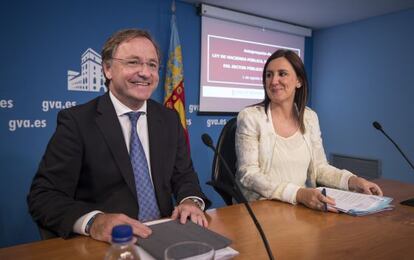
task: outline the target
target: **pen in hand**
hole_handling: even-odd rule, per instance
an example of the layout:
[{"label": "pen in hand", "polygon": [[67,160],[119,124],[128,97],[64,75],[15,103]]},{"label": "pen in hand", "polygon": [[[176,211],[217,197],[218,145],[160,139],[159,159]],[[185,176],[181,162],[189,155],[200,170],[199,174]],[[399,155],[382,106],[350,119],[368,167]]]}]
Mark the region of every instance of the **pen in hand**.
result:
[{"label": "pen in hand", "polygon": [[[326,197],[326,190],[324,187],[321,192],[324,197]],[[328,203],[324,202],[324,211],[327,212],[328,211],[327,204]]]}]

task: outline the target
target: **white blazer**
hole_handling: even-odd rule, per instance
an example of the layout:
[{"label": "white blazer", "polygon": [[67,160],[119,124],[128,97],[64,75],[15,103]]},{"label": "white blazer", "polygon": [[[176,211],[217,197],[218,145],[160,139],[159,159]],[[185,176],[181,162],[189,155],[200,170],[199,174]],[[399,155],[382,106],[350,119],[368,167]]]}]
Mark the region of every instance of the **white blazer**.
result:
[{"label": "white blazer", "polygon": [[[288,182],[277,182],[272,176],[274,171],[271,167],[272,163],[274,150],[278,148],[276,145],[276,135],[271,121],[269,118],[271,112],[265,113],[264,106],[257,105],[243,109],[239,114],[237,120],[236,140],[237,168],[236,180],[238,181],[244,194],[248,200],[268,199],[276,199],[296,204],[296,194],[301,186]],[[316,187],[316,184],[335,188],[348,190],[348,180],[353,174],[346,170],[340,170],[328,164],[322,143],[321,134],[317,114],[307,106],[304,115],[305,132],[303,136],[311,155],[311,161],[307,173],[306,187]]]}]

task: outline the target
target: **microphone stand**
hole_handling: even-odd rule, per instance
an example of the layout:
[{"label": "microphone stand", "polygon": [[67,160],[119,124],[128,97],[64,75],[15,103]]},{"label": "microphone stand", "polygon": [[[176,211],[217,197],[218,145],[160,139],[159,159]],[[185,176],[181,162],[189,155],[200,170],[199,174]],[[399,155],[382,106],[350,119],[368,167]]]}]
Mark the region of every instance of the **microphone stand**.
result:
[{"label": "microphone stand", "polygon": [[400,153],[410,166],[414,171],[414,166],[410,160],[408,158],[402,151],[399,146],[395,143],[396,142],[392,140],[385,131],[382,128],[377,130],[381,131],[384,135],[385,135],[387,139],[391,141]]},{"label": "microphone stand", "polygon": [[[375,121],[372,123],[374,127],[375,128],[384,134],[384,135],[397,149],[403,157],[408,163],[413,170],[414,170],[414,166],[412,163],[400,148],[391,137],[388,136],[388,135],[383,129],[380,123],[376,121]],[[414,207],[414,198],[413,198],[402,201],[401,200],[400,204]]]},{"label": "microphone stand", "polygon": [[206,134],[202,134],[204,138],[204,135],[208,136],[209,142],[203,138],[202,139],[205,145],[211,148],[214,152],[220,159],[223,163],[225,167],[226,171],[225,171],[232,183],[233,184],[236,197],[236,200],[243,203],[257,228],[265,246],[268,255],[270,260],[274,260],[275,259],[270,248],[270,247],[263,230],[261,226],[251,208],[247,200],[242,193],[237,183],[235,182],[233,174],[229,166],[226,161],[222,156],[215,148],[212,143],[211,137]]}]

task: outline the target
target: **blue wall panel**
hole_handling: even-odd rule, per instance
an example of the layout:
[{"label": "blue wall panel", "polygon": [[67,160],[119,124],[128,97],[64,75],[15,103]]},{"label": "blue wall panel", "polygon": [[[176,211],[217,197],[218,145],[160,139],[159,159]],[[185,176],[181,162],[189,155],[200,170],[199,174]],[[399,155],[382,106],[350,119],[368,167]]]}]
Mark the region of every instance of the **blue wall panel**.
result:
[{"label": "blue wall panel", "polygon": [[387,133],[392,136],[410,158],[414,161],[414,141],[413,134],[414,126],[413,107],[414,85],[414,35],[411,28],[414,23],[414,9],[377,17],[354,23],[315,32],[313,39],[314,50],[313,55],[313,75],[312,103],[319,115],[325,146],[327,153],[337,153],[382,160],[382,177],[414,183],[414,172],[395,148],[381,133],[372,127],[372,122],[376,120],[380,122]]}]

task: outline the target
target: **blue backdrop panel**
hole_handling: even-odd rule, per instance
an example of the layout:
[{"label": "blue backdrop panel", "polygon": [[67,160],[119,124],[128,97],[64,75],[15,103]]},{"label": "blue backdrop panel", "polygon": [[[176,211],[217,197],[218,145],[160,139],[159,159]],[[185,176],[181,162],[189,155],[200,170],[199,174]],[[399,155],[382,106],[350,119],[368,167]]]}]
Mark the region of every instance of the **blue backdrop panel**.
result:
[{"label": "blue backdrop panel", "polygon": [[382,177],[414,183],[414,174],[413,170],[390,142],[378,131],[372,126],[372,122],[377,120],[381,123],[385,131],[395,140],[410,159],[414,161],[414,144],[413,131],[414,127],[413,108],[414,84],[413,70],[414,66],[414,35],[411,28],[414,23],[414,9],[408,10],[372,18],[358,22],[318,31],[314,35],[313,40],[314,50],[312,103],[319,115],[326,151],[360,157],[377,159],[381,160],[382,170]]}]

